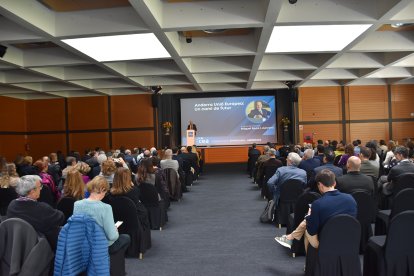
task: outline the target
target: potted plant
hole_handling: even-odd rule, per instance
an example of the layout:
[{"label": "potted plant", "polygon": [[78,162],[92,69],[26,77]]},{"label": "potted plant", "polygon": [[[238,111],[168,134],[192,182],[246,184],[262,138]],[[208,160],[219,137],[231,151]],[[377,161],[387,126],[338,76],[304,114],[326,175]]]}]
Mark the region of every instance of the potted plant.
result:
[{"label": "potted plant", "polygon": [[171,130],[172,126],[172,123],[168,121],[164,122],[162,124],[163,130],[164,128],[165,135],[170,135]]},{"label": "potted plant", "polygon": [[281,122],[283,126],[285,131],[289,130],[288,129],[289,124],[291,123],[288,117],[283,117],[281,120]]}]

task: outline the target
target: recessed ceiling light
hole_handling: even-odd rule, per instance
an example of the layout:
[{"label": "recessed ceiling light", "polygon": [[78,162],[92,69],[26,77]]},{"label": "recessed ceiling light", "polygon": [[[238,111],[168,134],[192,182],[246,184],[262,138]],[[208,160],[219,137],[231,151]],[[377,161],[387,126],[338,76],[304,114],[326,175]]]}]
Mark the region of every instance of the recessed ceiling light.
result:
[{"label": "recessed ceiling light", "polygon": [[61,40],[65,43],[85,54],[100,62],[109,61],[134,60],[140,59],[163,58],[170,57],[170,55],[152,32],[147,34],[136,34],[126,35],[106,36],[82,38],[68,39]]},{"label": "recessed ceiling light", "polygon": [[311,52],[340,51],[370,27],[372,24],[352,25],[318,25],[296,26],[275,26],[266,49],[266,53],[285,52]]}]

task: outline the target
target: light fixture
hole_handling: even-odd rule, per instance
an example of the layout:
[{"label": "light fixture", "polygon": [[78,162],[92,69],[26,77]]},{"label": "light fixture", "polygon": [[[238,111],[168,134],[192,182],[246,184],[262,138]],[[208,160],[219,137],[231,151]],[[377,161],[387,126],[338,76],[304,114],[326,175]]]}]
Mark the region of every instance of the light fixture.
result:
[{"label": "light fixture", "polygon": [[69,39],[61,40],[65,43],[96,60],[102,62],[109,61],[132,60],[159,58],[166,58],[171,56],[153,33],[148,33],[146,34],[137,34],[123,35],[107,36],[93,37]]},{"label": "light fixture", "polygon": [[275,26],[266,49],[266,53],[285,52],[311,52],[340,51],[370,27],[372,24],[353,24],[351,25],[314,25],[292,26]]}]

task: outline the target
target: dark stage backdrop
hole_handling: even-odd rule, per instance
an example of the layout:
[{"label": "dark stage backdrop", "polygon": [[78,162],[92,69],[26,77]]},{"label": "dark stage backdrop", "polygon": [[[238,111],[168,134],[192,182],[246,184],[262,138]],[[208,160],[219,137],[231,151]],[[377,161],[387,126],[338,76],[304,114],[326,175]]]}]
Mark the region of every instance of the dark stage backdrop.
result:
[{"label": "dark stage backdrop", "polygon": [[[279,144],[287,143],[284,140],[283,129],[280,120],[284,117],[288,117],[292,123],[293,121],[293,104],[294,96],[289,89],[279,89],[281,90],[265,91],[248,91],[232,92],[204,93],[202,94],[198,93],[184,94],[168,95],[164,94],[156,96],[158,105],[157,111],[159,124],[158,125],[158,142],[160,147],[171,146],[177,146],[181,144],[181,110],[180,103],[181,99],[199,98],[232,97],[244,97],[267,96],[275,96],[276,124],[275,126],[277,131],[276,137]],[[160,123],[170,121],[173,125],[171,137],[166,137]],[[292,129],[293,123],[289,129],[289,136],[291,141],[294,141],[293,133]],[[196,124],[198,123],[194,120]]]}]

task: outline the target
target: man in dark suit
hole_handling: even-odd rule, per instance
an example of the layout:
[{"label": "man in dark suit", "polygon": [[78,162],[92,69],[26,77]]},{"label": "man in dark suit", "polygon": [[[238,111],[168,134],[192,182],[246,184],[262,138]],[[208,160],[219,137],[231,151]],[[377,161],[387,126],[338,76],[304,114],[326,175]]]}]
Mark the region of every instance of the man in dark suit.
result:
[{"label": "man in dark suit", "polygon": [[317,167],[313,170],[313,173],[311,178],[308,183],[308,186],[314,191],[318,191],[315,180],[315,176],[320,172],[325,169],[327,169],[333,172],[337,178],[343,175],[343,169],[333,165],[333,163],[335,159],[335,155],[333,151],[329,148],[325,150],[324,155],[323,161],[324,165]]},{"label": "man in dark suit", "polygon": [[265,109],[262,109],[263,106],[263,102],[261,101],[255,101],[254,106],[255,104],[255,109],[251,110],[249,114],[248,115],[249,118],[257,119],[259,121],[263,121],[263,122],[270,117],[271,113],[271,112]]},{"label": "man in dark suit", "polygon": [[188,126],[187,125],[187,130],[194,130],[196,135],[197,133],[197,127],[190,119]]},{"label": "man in dark suit", "polygon": [[337,178],[337,189],[342,192],[347,193],[351,193],[357,190],[363,190],[367,192],[372,196],[374,192],[374,179],[366,175],[360,173],[361,159],[355,156],[351,156],[347,161],[347,174]]},{"label": "man in dark suit", "polygon": [[409,152],[408,148],[407,148],[403,146],[399,146],[398,148],[397,146],[394,152],[395,158],[399,161],[398,164],[391,169],[387,177],[388,182],[383,184],[383,190],[382,190],[385,195],[390,195],[393,193],[394,185],[400,175],[407,173],[414,173],[414,165],[408,158]]},{"label": "man in dark suit", "polygon": [[256,162],[258,158],[261,154],[259,150],[256,149],[256,145],[257,144],[253,143],[251,148],[249,148],[248,155],[248,170],[250,179],[253,175],[253,173],[255,166]]},{"label": "man in dark suit", "polygon": [[319,158],[314,157],[314,151],[311,149],[306,149],[302,158],[302,160],[299,165],[298,168],[305,170],[309,178],[312,174],[313,170],[321,165],[321,162]]}]

